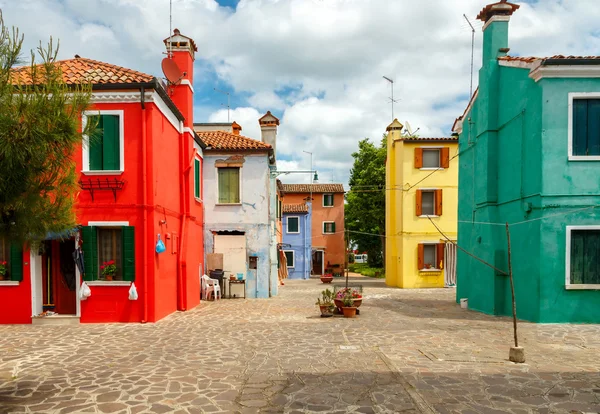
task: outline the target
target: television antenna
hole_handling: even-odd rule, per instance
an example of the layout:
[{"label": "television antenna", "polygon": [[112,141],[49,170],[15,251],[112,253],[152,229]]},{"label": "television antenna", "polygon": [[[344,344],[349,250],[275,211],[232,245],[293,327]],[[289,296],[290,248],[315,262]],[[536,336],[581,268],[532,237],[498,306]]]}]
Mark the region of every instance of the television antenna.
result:
[{"label": "television antenna", "polygon": [[469,99],[471,99],[473,91],[473,75],[474,45],[475,29],[471,23],[466,15],[467,14],[463,14],[464,17],[471,29],[472,36],[471,47],[471,62],[470,83],[470,90]]},{"label": "television antenna", "polygon": [[394,118],[394,103],[398,103],[399,100],[394,100],[394,82],[392,79],[385,76],[382,77],[389,82],[391,86],[391,97],[388,99],[390,99],[392,114],[392,121]]},{"label": "television antenna", "polygon": [[[230,93],[225,91],[222,91],[216,88],[213,88],[214,90],[215,91],[225,95],[227,95],[227,111],[228,116],[227,121],[229,124],[230,120]],[[220,104],[223,106],[224,106],[224,104]]]}]

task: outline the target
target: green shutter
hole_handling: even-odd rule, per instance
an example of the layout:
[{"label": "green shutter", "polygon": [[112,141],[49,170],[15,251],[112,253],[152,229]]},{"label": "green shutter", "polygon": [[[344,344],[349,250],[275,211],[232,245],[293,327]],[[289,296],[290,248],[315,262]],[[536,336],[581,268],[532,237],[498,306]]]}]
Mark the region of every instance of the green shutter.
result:
[{"label": "green shutter", "polygon": [[98,122],[95,130],[92,134],[89,140],[89,169],[93,171],[96,170],[103,170],[103,117],[101,116],[89,116],[88,119],[92,122]]},{"label": "green shutter", "polygon": [[23,279],[23,251],[22,246],[13,244],[11,244],[10,249],[10,280],[15,281],[21,282]]},{"label": "green shutter", "polygon": [[200,162],[198,159],[194,159],[194,194],[196,198],[200,198]]},{"label": "green shutter", "polygon": [[335,223],[334,221],[332,224],[331,222],[331,232],[334,233],[336,232],[336,228]]},{"label": "green shutter", "polygon": [[286,259],[287,263],[287,267],[295,267],[294,259],[294,255],[292,251],[285,251]]},{"label": "green shutter", "polygon": [[594,156],[600,155],[600,99],[594,99],[588,101],[588,115],[587,117],[588,121],[587,130],[588,128],[587,144],[588,150],[587,155]]},{"label": "green shutter", "polygon": [[81,232],[81,236],[83,240],[82,249],[84,253],[84,271],[83,280],[88,281],[92,281],[98,279],[98,258],[97,235],[96,228],[89,226],[83,226]]},{"label": "green shutter", "polygon": [[123,280],[128,281],[135,281],[135,232],[133,226],[123,226],[122,229],[122,258],[123,268],[122,270]]},{"label": "green shutter", "polygon": [[103,131],[103,170],[120,170],[120,142],[119,119],[119,115],[102,115]]},{"label": "green shutter", "polygon": [[239,192],[239,176],[240,172],[239,168],[234,168],[229,167],[225,168],[218,168],[218,177],[219,203],[224,204],[239,203],[240,201]]},{"label": "green shutter", "polygon": [[298,233],[299,231],[299,221],[298,217],[288,217],[287,220],[287,225],[288,227],[287,232],[290,233]]}]

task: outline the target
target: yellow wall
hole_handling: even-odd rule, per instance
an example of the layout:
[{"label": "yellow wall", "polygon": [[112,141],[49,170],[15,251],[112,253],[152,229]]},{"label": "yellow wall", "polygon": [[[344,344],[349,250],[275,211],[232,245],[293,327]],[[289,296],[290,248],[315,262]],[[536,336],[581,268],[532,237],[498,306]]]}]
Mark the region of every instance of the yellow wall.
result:
[{"label": "yellow wall", "polygon": [[[388,156],[386,166],[386,284],[404,288],[444,287],[444,271],[420,271],[417,264],[419,243],[428,242],[438,243],[445,240],[428,218],[415,216],[416,192],[419,189],[442,189],[442,215],[431,219],[451,240],[456,240],[457,229],[458,177],[458,157],[452,159],[458,152],[457,142],[439,141],[405,141],[400,134],[402,126],[396,119],[388,128]],[[414,150],[419,147],[424,148],[448,147],[450,160],[449,168],[435,171],[414,168]]]}]

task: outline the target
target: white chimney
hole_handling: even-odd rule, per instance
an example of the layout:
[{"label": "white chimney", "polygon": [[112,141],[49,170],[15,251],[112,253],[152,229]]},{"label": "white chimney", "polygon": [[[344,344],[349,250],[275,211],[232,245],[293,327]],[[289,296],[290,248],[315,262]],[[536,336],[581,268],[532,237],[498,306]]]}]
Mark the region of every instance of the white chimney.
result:
[{"label": "white chimney", "polygon": [[276,157],[276,147],[277,131],[277,127],[279,124],[279,119],[273,115],[268,111],[264,116],[259,119],[259,123],[261,130],[261,139],[263,143],[269,144],[272,146],[275,157]]}]

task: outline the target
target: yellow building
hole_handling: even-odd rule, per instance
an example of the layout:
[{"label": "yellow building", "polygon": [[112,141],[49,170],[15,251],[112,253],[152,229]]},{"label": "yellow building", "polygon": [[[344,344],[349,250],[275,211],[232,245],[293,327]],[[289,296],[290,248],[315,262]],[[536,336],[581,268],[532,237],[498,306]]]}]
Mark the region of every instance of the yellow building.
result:
[{"label": "yellow building", "polygon": [[402,133],[403,126],[396,118],[388,127],[386,173],[386,241],[385,252],[386,274],[386,285],[404,288],[419,288],[442,287],[455,284],[456,247],[447,241],[440,231],[455,242],[457,233],[458,180],[458,138],[429,138],[411,137]]}]

